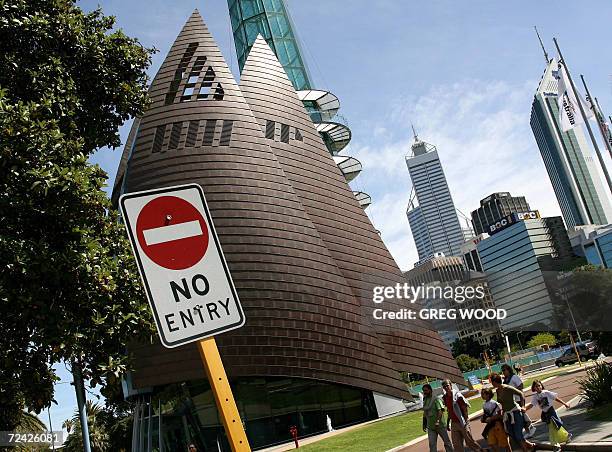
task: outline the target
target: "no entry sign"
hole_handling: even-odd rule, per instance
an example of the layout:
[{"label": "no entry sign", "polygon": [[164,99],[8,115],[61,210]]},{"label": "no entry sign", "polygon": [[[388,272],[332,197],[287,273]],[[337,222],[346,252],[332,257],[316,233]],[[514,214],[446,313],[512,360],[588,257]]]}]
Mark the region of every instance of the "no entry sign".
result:
[{"label": "no entry sign", "polygon": [[164,346],[173,347],[207,337],[242,326],[245,320],[243,312],[217,237],[201,187],[196,184],[186,185],[126,194],[120,198],[120,207],[150,304],[153,310],[160,338]]}]

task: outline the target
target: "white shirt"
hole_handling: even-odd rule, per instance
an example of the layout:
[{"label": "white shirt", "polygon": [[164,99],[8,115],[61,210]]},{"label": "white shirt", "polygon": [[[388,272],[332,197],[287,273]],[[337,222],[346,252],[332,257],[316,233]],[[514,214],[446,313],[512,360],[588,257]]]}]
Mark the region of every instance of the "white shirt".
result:
[{"label": "white shirt", "polygon": [[544,390],[540,393],[535,393],[532,397],[532,404],[539,406],[542,411],[548,411],[552,407],[555,400],[558,394],[548,390]]},{"label": "white shirt", "polygon": [[[518,388],[523,382],[519,376],[515,374],[513,374],[508,384],[509,385]],[[519,395],[514,395],[513,397],[515,401],[515,402],[519,403],[521,399]]]},{"label": "white shirt", "polygon": [[501,411],[501,407],[500,403],[492,399],[483,403],[483,410],[485,414],[489,417],[499,413]]}]

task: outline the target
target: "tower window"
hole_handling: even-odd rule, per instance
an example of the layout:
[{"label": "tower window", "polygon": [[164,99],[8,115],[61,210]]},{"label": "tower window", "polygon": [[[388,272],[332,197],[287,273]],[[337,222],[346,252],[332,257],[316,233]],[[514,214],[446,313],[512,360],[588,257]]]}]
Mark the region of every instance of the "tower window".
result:
[{"label": "tower window", "polygon": [[273,140],[275,136],[275,122],[270,120],[267,120],[266,125],[265,136],[267,139],[271,139]]},{"label": "tower window", "polygon": [[194,92],[194,87],[185,87],[185,88],[181,97],[181,102],[190,101],[192,96]]},{"label": "tower window", "polygon": [[211,86],[211,84],[207,83],[202,85],[199,89],[199,90],[197,98],[200,99],[207,99],[210,92]]},{"label": "tower window", "polygon": [[157,127],[155,133],[153,142],[152,151],[154,153],[160,152],[164,141],[166,125],[162,125]]},{"label": "tower window", "polygon": [[210,119],[206,121],[206,122],[203,139],[202,144],[204,146],[211,146],[213,142],[215,127],[216,129],[216,124],[217,120]]},{"label": "tower window", "polygon": [[185,147],[194,147],[195,145],[198,130],[200,121],[198,120],[193,120],[189,122],[189,123],[187,135],[185,145]]},{"label": "tower window", "polygon": [[203,81],[206,82],[210,82],[214,81],[215,77],[215,73],[212,67],[209,66],[204,76]]},{"label": "tower window", "polygon": [[299,129],[296,128],[295,131],[295,140],[299,141],[303,141],[303,138],[301,133]]},{"label": "tower window", "polygon": [[198,56],[194,64],[192,71],[200,73],[199,72],[204,69],[203,68],[207,59],[206,58],[205,56]]},{"label": "tower window", "polygon": [[281,124],[281,142],[285,143],[289,143],[289,125],[283,124]]},{"label": "tower window", "polygon": [[213,95],[214,100],[223,100],[224,96],[224,89],[223,89],[221,84],[219,82],[216,87],[214,97]]},{"label": "tower window", "polygon": [[182,122],[175,122],[172,126],[168,148],[171,149],[176,149],[178,146],[180,140],[180,136],[182,128]]},{"label": "tower window", "polygon": [[220,143],[219,141],[220,146],[228,146],[230,143],[233,126],[233,121],[231,120],[224,120],[223,123],[220,139]]}]

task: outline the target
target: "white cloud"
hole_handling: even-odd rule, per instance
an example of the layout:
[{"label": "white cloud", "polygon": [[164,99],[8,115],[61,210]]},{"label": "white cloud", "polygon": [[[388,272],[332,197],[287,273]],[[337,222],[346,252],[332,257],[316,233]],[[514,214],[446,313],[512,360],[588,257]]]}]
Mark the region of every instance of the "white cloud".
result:
[{"label": "white cloud", "polygon": [[411,185],[404,159],[413,141],[409,124],[414,123],[420,138],[437,146],[456,207],[467,215],[479,206],[479,200],[496,191],[508,191],[515,195],[524,195],[531,206],[547,216],[560,215],[560,210],[529,125],[529,116],[536,80],[514,85],[501,81],[468,80],[450,85],[432,87],[426,94],[417,98],[402,98],[392,105],[388,117],[370,128],[379,132],[360,142],[355,142],[348,153],[359,159],[365,168],[353,185],[371,194],[374,202],[367,211],[375,226],[379,229],[386,244],[402,269],[409,269],[418,258],[405,213]]}]

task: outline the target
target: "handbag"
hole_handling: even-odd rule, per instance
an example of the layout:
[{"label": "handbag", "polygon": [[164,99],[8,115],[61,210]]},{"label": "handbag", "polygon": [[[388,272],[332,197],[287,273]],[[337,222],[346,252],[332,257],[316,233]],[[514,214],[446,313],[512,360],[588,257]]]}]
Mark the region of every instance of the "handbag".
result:
[{"label": "handbag", "polygon": [[551,444],[559,444],[566,443],[569,437],[569,434],[565,428],[561,426],[562,427],[557,428],[554,422],[550,422],[548,425],[549,433],[549,439]]}]

